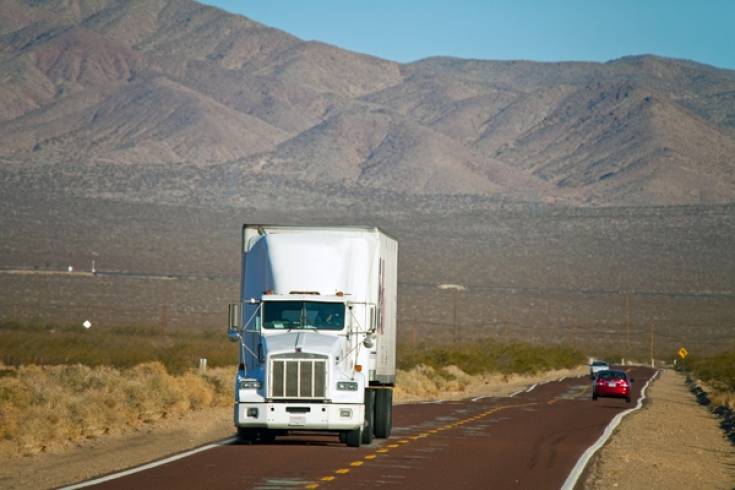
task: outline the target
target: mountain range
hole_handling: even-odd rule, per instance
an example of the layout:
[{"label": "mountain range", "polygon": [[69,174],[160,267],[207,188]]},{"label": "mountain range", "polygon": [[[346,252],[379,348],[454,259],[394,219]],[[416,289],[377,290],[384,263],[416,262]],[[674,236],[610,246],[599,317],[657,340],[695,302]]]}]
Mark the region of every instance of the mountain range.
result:
[{"label": "mountain range", "polygon": [[[343,192],[388,192],[415,196],[468,195],[486,198],[596,206],[705,204],[735,202],[735,71],[650,55],[626,57],[604,63],[576,62],[485,61],[438,57],[402,64],[295,37],[240,16],[187,0],[2,0],[0,10],[0,167],[6,181],[46,175],[42,168],[82,175],[89,166],[110,170],[98,173],[97,180],[118,180],[128,172],[150,176],[196,171],[215,183],[224,172],[246,180],[287,181],[319,194],[325,185]],[[135,185],[121,190],[122,199],[134,199]],[[205,194],[211,190],[205,186],[189,192]],[[95,194],[94,185],[79,192]]]}]

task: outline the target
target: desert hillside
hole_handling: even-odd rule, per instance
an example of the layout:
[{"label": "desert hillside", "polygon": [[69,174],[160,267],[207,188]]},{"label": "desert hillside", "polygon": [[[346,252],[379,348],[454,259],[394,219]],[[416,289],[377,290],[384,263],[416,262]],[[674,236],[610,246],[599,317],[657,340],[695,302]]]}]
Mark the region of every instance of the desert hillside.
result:
[{"label": "desert hillside", "polygon": [[[114,167],[136,165],[148,170],[164,164],[173,175],[193,165],[211,182],[223,164],[246,178],[286,178],[307,184],[317,182],[345,189],[430,195],[465,194],[514,200],[603,205],[696,204],[731,202],[735,194],[735,72],[686,61],[647,56],[628,57],[604,63],[544,63],[433,58],[403,65],[295,37],[242,17],[187,0],[127,1],[41,1],[5,0],[0,11],[0,157],[6,170],[22,172],[32,165],[60,165],[68,174],[83,174],[87,164],[110,164],[97,180],[115,180]],[[120,197],[134,199],[135,187],[131,185]],[[94,196],[102,190],[86,186],[83,193]]]}]

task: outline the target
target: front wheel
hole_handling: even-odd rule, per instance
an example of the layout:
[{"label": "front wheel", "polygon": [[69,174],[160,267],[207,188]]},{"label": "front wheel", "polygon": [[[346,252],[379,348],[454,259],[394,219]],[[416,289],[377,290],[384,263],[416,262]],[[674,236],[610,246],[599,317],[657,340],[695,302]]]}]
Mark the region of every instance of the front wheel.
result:
[{"label": "front wheel", "polygon": [[258,436],[257,430],[250,428],[237,427],[238,438],[238,442],[244,444],[251,444],[255,442]]},{"label": "front wheel", "polygon": [[343,433],[344,441],[348,447],[354,447],[358,448],[361,446],[362,434],[362,429],[354,429],[356,430],[347,431]]},{"label": "front wheel", "polygon": [[375,419],[375,414],[376,392],[372,389],[365,389],[365,399],[364,403],[365,417],[363,430],[361,439],[363,444],[368,444],[372,443],[374,435]]},{"label": "front wheel", "polygon": [[626,403],[631,403],[631,399],[630,397],[626,397]]},{"label": "front wheel", "polygon": [[258,437],[260,442],[265,443],[272,443],[275,441],[276,437],[276,433],[274,430],[270,430],[264,429],[259,432]]},{"label": "front wheel", "polygon": [[375,436],[379,438],[386,438],[390,437],[392,429],[392,400],[393,390],[389,388],[376,390],[376,394],[375,415]]}]

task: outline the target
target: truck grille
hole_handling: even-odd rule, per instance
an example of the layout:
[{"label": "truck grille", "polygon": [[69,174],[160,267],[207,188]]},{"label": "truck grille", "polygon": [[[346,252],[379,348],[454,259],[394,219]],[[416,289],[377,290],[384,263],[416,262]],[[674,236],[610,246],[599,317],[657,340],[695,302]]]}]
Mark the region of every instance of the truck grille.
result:
[{"label": "truck grille", "polygon": [[326,373],[326,359],[271,359],[271,383],[270,398],[299,399],[325,399]]}]

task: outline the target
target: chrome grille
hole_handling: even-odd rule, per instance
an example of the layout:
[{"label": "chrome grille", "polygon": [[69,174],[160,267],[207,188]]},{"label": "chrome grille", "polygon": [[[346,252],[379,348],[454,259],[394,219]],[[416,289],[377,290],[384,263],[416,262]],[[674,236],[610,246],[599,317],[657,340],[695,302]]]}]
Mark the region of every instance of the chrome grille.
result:
[{"label": "chrome grille", "polygon": [[271,359],[271,368],[270,398],[303,399],[325,399],[326,375],[326,359]]}]

